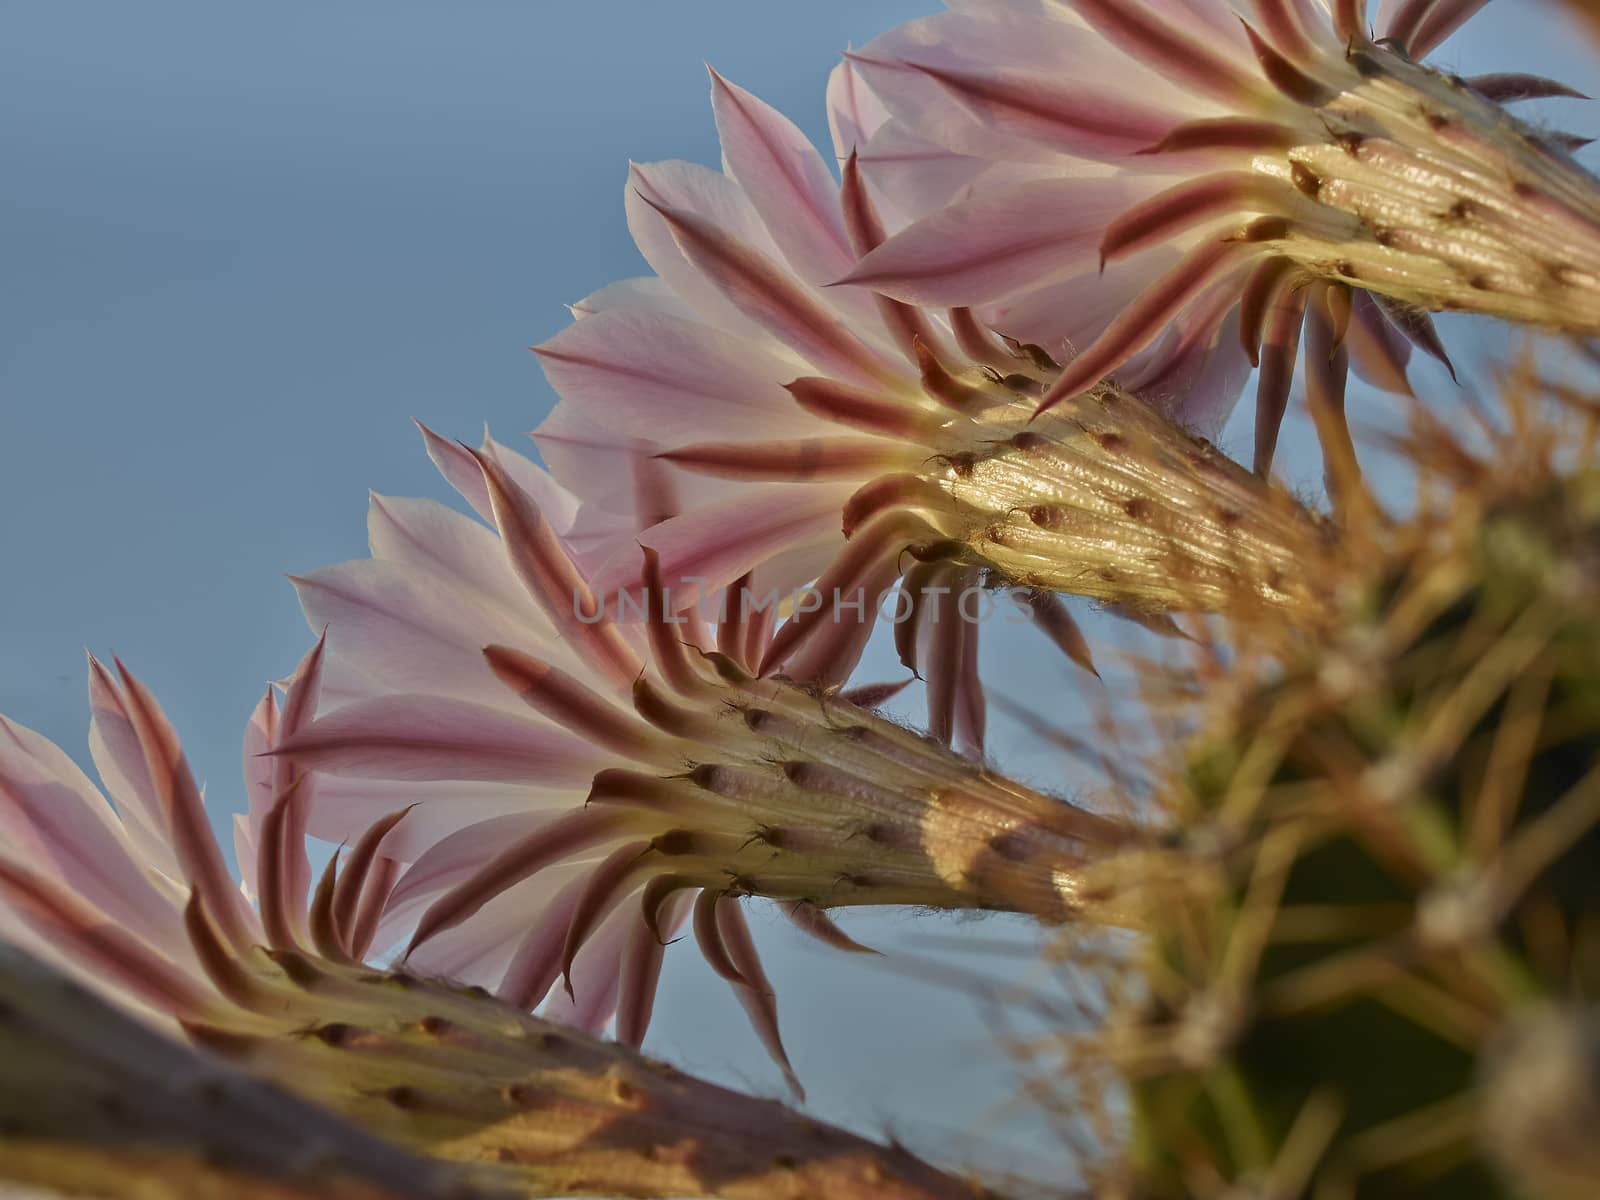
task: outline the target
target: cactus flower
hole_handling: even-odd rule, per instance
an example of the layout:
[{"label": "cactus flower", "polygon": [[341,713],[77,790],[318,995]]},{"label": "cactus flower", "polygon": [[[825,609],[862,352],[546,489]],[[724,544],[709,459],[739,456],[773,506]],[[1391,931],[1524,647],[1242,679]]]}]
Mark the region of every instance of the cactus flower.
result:
[{"label": "cactus flower", "polygon": [[1126,390],[1099,389],[1039,416],[1038,399],[1053,389],[1061,369],[1039,346],[998,339],[966,310],[926,309],[852,286],[826,287],[882,244],[890,220],[869,191],[845,140],[866,120],[847,68],[836,78],[831,105],[844,161],[841,182],[787,118],[713,73],[713,103],[724,150],[724,171],[678,162],[633,167],[626,199],[629,227],[656,276],[612,285],[574,306],[576,322],[537,349],[561,403],[534,436],[553,474],[584,501],[570,544],[603,595],[638,584],[638,542],[656,549],[673,594],[713,596],[753,578],[786,590],[815,580],[819,603],[791,618],[753,669],[768,672],[781,656],[793,678],[833,685],[848,676],[874,624],[842,613],[837,595],[891,615],[902,660],[929,681],[931,732],[981,750],[976,614],[1008,589],[1078,663],[1090,667],[1087,647],[1055,592],[1067,592],[1140,614],[1218,607],[1244,593],[1279,601],[1315,543],[1308,517],[1215,453],[1199,434],[1214,433],[1233,404],[1246,368],[1239,349],[1210,332],[1158,348]]},{"label": "cactus flower", "polygon": [[534,495],[558,496],[537,468],[500,446],[471,450],[429,436],[431,451],[488,525],[431,501],[374,497],[370,514],[371,557],[314,571],[296,580],[311,627],[326,630],[327,662],[316,716],[278,733],[275,762],[315,772],[307,828],[330,841],[354,840],[375,817],[411,806],[382,853],[402,867],[376,919],[376,946],[400,942],[410,966],[490,988],[519,1009],[552,997],[552,1015],[594,1029],[615,1013],[620,1040],[639,1043],[649,1020],[665,942],[685,919],[710,965],[729,982],[784,1070],[774,999],[740,909],[742,896],[771,897],[805,930],[840,948],[857,949],[825,910],[864,903],[1002,909],[1059,921],[1077,908],[1081,865],[1125,836],[1124,826],[990,773],[941,745],[879,717],[847,695],[791,682],[786,673],[817,647],[785,652],[765,613],[701,611],[697,597],[674,597],[652,552],[641,554],[643,620],[618,620],[614,606],[630,601],[595,592]]},{"label": "cactus flower", "polygon": [[1000,0],[905,23],[851,57],[888,115],[858,148],[869,178],[919,217],[842,277],[911,303],[974,305],[997,329],[1071,359],[1041,397],[1046,411],[1103,379],[1141,374],[1149,347],[1228,336],[1260,371],[1254,466],[1269,469],[1304,332],[1307,392],[1334,488],[1355,481],[1344,409],[1347,367],[1354,363],[1373,383],[1402,392],[1411,346],[1445,359],[1427,312],[1460,310],[1588,337],[1600,329],[1600,184],[1569,155],[1580,140],[1536,129],[1508,115],[1504,102],[1577,93],[1549,80],[1516,74],[1457,78],[1421,62],[1488,0],[1396,0],[1373,38],[1366,0]]},{"label": "cactus flower", "polygon": [[[17,950],[0,947],[0,1177],[107,1195],[315,1197],[658,1195],[743,1200],[811,1195],[898,1200],[975,1200],[989,1193],[913,1158],[763,1100],[699,1081],[582,1030],[528,1014],[432,969],[374,965],[385,904],[408,877],[398,872],[419,806],[377,820],[311,885],[303,828],[318,781],[287,760],[260,756],[293,737],[325,738],[328,725],[310,722],[329,665],[321,644],[308,653],[279,704],[259,708],[245,744],[252,813],[236,826],[247,888],[232,883],[178,738],[149,691],[119,665],[120,679],[90,659],[91,752],[115,807],[56,745],[0,716],[0,936],[66,972],[82,987],[71,987]],[[765,986],[737,914],[721,903],[704,906],[719,967],[748,990]],[[435,1163],[421,1164],[224,1069],[218,1058],[299,1094],[391,1142],[472,1166],[465,1178]],[[571,819],[544,843],[573,851],[599,840]],[[414,755],[442,752],[451,726],[414,732]],[[550,754],[537,738],[493,765]],[[198,1056],[162,1042],[160,1031],[182,1035],[208,1053]],[[596,880],[616,878],[614,854],[588,866]],[[548,910],[521,911],[522,925],[551,930]],[[576,920],[598,920],[591,886]],[[613,942],[590,953],[615,957],[639,964]],[[480,731],[487,742],[507,727],[489,718]],[[139,1020],[107,1011],[102,997]],[[580,990],[586,1009],[604,1008]]]}]

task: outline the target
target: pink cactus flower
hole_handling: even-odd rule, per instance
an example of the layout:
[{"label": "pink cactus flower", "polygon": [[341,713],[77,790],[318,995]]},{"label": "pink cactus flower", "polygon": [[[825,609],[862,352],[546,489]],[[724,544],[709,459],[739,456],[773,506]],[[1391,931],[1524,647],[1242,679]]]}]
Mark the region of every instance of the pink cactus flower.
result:
[{"label": "pink cactus flower", "polygon": [[[760,1097],[738,1094],[646,1060],[632,1049],[509,1007],[434,971],[388,962],[382,916],[394,890],[406,888],[417,828],[440,818],[422,804],[394,811],[363,830],[312,886],[302,828],[327,797],[311,802],[319,782],[275,751],[288,738],[308,743],[312,757],[334,758],[331,722],[370,724],[371,708],[309,724],[329,662],[320,643],[299,666],[280,703],[272,692],[255,713],[245,744],[250,811],[235,823],[245,887],[233,884],[177,736],[148,690],[119,664],[120,678],[90,659],[91,751],[109,800],[61,750],[38,734],[0,716],[0,950],[10,1099],[7,1145],[63,1143],[63,1156],[32,1159],[50,1184],[64,1159],[75,1192],[97,1147],[137,1146],[114,1165],[138,1181],[139,1194],[218,1195],[299,1195],[302,1181],[320,1194],[379,1194],[350,1184],[357,1173],[399,1195],[477,1197],[573,1193],[750,1196],[768,1179],[776,1193],[947,1200],[986,1194],[967,1181]],[[600,937],[573,978],[590,1017],[628,995],[660,960],[661,941]],[[770,993],[735,905],[718,896],[697,908],[697,934],[718,968],[770,1012]],[[511,763],[556,763],[550,740],[494,750],[505,721],[477,728],[478,777],[512,775]],[[626,824],[601,808],[556,816],[543,833],[545,850],[600,848],[595,826]],[[396,715],[391,733],[433,738],[404,750],[393,740],[368,747],[406,769],[443,752],[461,724],[407,725]],[[579,904],[522,913],[525,928],[563,933],[551,920],[598,923],[594,900],[604,887],[585,886]],[[569,720],[604,737],[572,689],[544,676],[541,682],[570,705]],[[597,883],[615,883],[619,855],[601,853],[578,867]],[[820,936],[842,937],[820,912],[796,915]],[[507,674],[536,673],[529,661],[505,651],[497,660]],[[657,919],[668,924],[677,899],[654,889]],[[585,994],[602,955],[613,956],[594,1000]],[[463,831],[480,851],[482,829],[462,814]],[[619,1019],[627,1032],[640,1013],[624,998]],[[526,854],[532,842],[507,836],[500,849]],[[27,955],[28,951],[71,975],[79,990]],[[316,1103],[303,1109],[262,1079]],[[460,784],[434,790],[470,806]],[[162,1031],[197,1044],[199,1055],[157,1035]],[[372,1134],[425,1154],[414,1160]],[[246,1069],[236,1077],[218,1059]]]},{"label": "pink cactus flower", "polygon": [[[1579,140],[1536,130],[1509,117],[1500,102],[1576,93],[1549,80],[1512,74],[1459,79],[1420,64],[1488,0],[1391,0],[1374,41],[1363,0],[951,0],[948,12],[903,24],[850,56],[878,108],[851,131],[864,174],[886,199],[916,219],[841,277],[913,304],[973,306],[994,328],[1070,361],[1041,400],[1046,410],[1108,376],[1136,388],[1165,347],[1226,337],[1238,362],[1260,365],[1254,466],[1269,470],[1304,333],[1308,400],[1325,448],[1331,488],[1350,490],[1356,479],[1344,412],[1347,367],[1389,391],[1404,392],[1410,348],[1446,359],[1426,311],[1460,309],[1585,335],[1600,333],[1600,263],[1590,250],[1600,227],[1600,185],[1568,155]],[[1224,414],[1228,402],[1213,393],[1206,412]]]},{"label": "pink cactus flower", "polygon": [[1002,908],[1060,920],[1079,903],[1079,865],[1125,834],[1122,826],[993,775],[938,744],[873,715],[866,705],[883,698],[796,685],[827,639],[787,651],[773,632],[773,607],[751,608],[725,588],[717,611],[700,591],[673,592],[654,552],[634,548],[641,609],[630,590],[608,595],[593,585],[566,541],[585,521],[561,490],[527,460],[490,441],[475,451],[426,434],[433,458],[486,524],[432,501],[373,497],[369,522],[371,557],[314,571],[296,580],[310,626],[327,632],[320,705],[308,721],[291,694],[293,730],[278,729],[272,770],[311,769],[315,781],[305,828],[328,841],[353,841],[386,814],[405,813],[380,848],[391,882],[372,928],[372,945],[399,948],[409,967],[489,988],[508,1002],[593,1031],[615,1016],[620,1040],[638,1044],[648,1024],[665,943],[685,920],[711,966],[728,981],[784,1071],[775,1003],[739,905],[745,895],[773,898],[801,928],[840,948],[858,949],[824,911],[855,903]]},{"label": "pink cactus flower", "polygon": [[931,732],[981,754],[983,712],[974,611],[1007,588],[1071,658],[1092,671],[1087,646],[1055,592],[1072,592],[1139,615],[1220,604],[1241,540],[1229,524],[1268,518],[1272,500],[1225,468],[1197,435],[1216,432],[1249,368],[1240,349],[1213,328],[1146,353],[1138,393],[1097,394],[1037,421],[1039,397],[1052,389],[1060,369],[1040,347],[994,337],[967,309],[923,308],[852,286],[827,286],[881,251],[890,220],[869,191],[850,148],[883,118],[845,64],[836,74],[829,98],[843,182],[791,122],[750,94],[713,73],[712,98],[724,151],[723,171],[676,161],[633,168],[626,197],[629,226],[655,276],[612,285],[574,306],[575,324],[536,349],[562,401],[534,436],[552,472],[583,501],[569,543],[601,594],[636,587],[639,542],[655,549],[674,594],[713,597],[751,582],[785,591],[813,582],[824,603],[795,613],[774,636],[762,673],[781,660],[793,678],[834,686],[849,676],[876,622],[841,612],[836,594],[892,614],[901,661],[928,681]]}]

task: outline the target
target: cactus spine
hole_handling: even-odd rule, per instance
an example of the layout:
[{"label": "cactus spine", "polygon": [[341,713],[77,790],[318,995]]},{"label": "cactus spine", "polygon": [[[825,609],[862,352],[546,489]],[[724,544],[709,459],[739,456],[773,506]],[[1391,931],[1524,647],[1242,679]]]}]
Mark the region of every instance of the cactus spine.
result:
[{"label": "cactus spine", "polygon": [[1521,484],[1493,500],[1463,490],[1445,520],[1423,520],[1338,600],[1337,618],[1317,634],[1275,628],[1264,653],[1240,630],[1217,705],[1171,777],[1172,834],[1138,863],[1142,913],[1151,934],[1132,969],[1138,985],[1111,1003],[1097,1064],[1122,1076],[1133,1111],[1118,1190],[1138,1197],[1258,1196],[1349,1200],[1600,1195],[1594,1136],[1600,1129],[1600,1009],[1600,515],[1600,472]]}]

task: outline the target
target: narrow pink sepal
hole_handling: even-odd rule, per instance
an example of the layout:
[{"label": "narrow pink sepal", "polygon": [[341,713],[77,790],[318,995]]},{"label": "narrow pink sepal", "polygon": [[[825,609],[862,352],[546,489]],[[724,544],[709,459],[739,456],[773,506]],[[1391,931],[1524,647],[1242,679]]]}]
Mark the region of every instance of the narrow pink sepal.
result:
[{"label": "narrow pink sepal", "polygon": [[1501,104],[1523,101],[1552,98],[1589,99],[1587,95],[1561,82],[1542,76],[1517,73],[1494,73],[1468,77],[1462,82],[1486,98]]},{"label": "narrow pink sepal", "polygon": [[1259,252],[1258,247],[1230,242],[1208,242],[1197,247],[1151,286],[1105,329],[1098,339],[1068,364],[1039,405],[1040,414],[1100,382],[1157,339],[1169,321],[1203,290]]},{"label": "narrow pink sepal", "polygon": [[1489,0],[1439,0],[1418,30],[1409,47],[1410,55],[1419,59],[1431,53],[1475,15],[1487,6]]},{"label": "narrow pink sepal", "polygon": [[[308,805],[312,802],[314,780],[306,779],[303,770],[290,760],[274,759],[273,787],[280,804],[287,804],[281,846],[284,857],[281,868],[291,929],[301,930],[305,928],[307,898],[311,887],[311,870],[305,847]],[[314,717],[320,698],[326,635],[325,630],[299,663],[288,684],[278,723],[278,738],[291,736],[308,725]]]},{"label": "narrow pink sepal", "polygon": [[801,377],[784,386],[801,409],[823,419],[882,437],[931,445],[937,445],[950,419],[946,414],[929,411],[908,400],[903,393],[881,389],[863,390],[822,377]]},{"label": "narrow pink sepal", "polygon": [[519,717],[506,711],[453,698],[420,694],[384,694],[335,709],[282,741],[273,753],[330,774],[401,780],[472,780],[538,783],[547,786],[582,786],[594,772],[597,756],[591,744],[571,733]]},{"label": "narrow pink sepal", "polygon": [[1259,93],[1259,82],[1225,53],[1190,35],[1183,23],[1151,12],[1141,0],[1072,0],[1072,7],[1111,42],[1162,75],[1181,80],[1199,92],[1233,102]]},{"label": "narrow pink sepal", "polygon": [[488,902],[544,868],[607,840],[626,825],[628,814],[614,810],[579,810],[548,822],[493,857],[462,882],[449,890],[425,911],[409,942],[405,957],[427,941],[469,919]]},{"label": "narrow pink sepal", "polygon": [[823,283],[849,269],[855,260],[843,224],[838,185],[808,138],[781,113],[708,67],[712,85],[712,105],[726,166],[750,200],[774,240],[796,273],[811,283]]},{"label": "narrow pink sepal", "polygon": [[739,977],[733,988],[761,1041],[781,1070],[788,1085],[797,1099],[804,1101],[805,1092],[790,1062],[779,1031],[775,991],[763,968],[738,898],[723,893],[715,898],[713,907],[715,926],[728,958]]},{"label": "narrow pink sepal", "polygon": [[1290,287],[1280,290],[1267,319],[1261,353],[1261,371],[1258,383],[1254,430],[1254,450],[1252,468],[1262,478],[1269,476],[1292,386],[1307,303],[1306,290],[1301,288]]},{"label": "narrow pink sepal", "polygon": [[664,900],[657,912],[653,923],[647,923],[641,913],[636,917],[623,952],[616,1018],[616,1037],[622,1044],[637,1047],[642,1044],[650,1023],[664,958],[665,945],[659,931],[663,925],[671,932],[681,923],[686,910],[687,898],[678,893]]},{"label": "narrow pink sepal", "polygon": [[689,472],[714,478],[763,482],[803,482],[849,480],[906,465],[904,449],[894,443],[875,439],[838,437],[818,438],[814,437],[773,442],[711,442],[686,444],[661,453],[658,458]]},{"label": "narrow pink sepal", "polygon": [[823,909],[809,900],[798,900],[780,907],[795,926],[810,936],[833,948],[852,953],[860,953],[881,956],[881,952],[860,943],[852,938],[833,921]]},{"label": "narrow pink sepal", "polygon": [[0,893],[29,923],[39,928],[53,947],[71,961],[112,978],[164,1014],[180,1016],[203,1011],[209,997],[196,981],[115,924],[72,892],[0,856]]},{"label": "narrow pink sepal", "polygon": [[658,739],[642,728],[634,718],[566,672],[522,651],[499,645],[489,645],[482,654],[498,679],[541,715],[599,746],[638,761],[653,762]]},{"label": "narrow pink sepal", "polygon": [[564,939],[560,958],[561,974],[569,997],[575,999],[572,981],[572,967],[579,953],[599,926],[640,883],[639,874],[649,871],[650,865],[642,860],[652,851],[652,843],[647,839],[622,844],[588,871],[584,886],[577,899]]},{"label": "narrow pink sepal", "polygon": [[558,893],[542,904],[513,954],[495,994],[508,1004],[518,1009],[533,1009],[544,1000],[560,975],[563,948],[573,912],[586,881],[580,877],[566,884]]},{"label": "narrow pink sepal", "polygon": [[642,198],[665,219],[685,257],[734,305],[774,335],[779,341],[829,372],[862,384],[893,382],[897,377],[895,366],[851,333],[843,321],[765,255],[733,238],[697,214]]},{"label": "narrow pink sepal", "polygon": [[593,590],[531,498],[505,472],[494,455],[472,451],[481,466],[510,564],[554,625],[593,653],[595,665],[622,687],[630,686],[643,664],[609,619],[587,624],[577,614],[599,612]]},{"label": "narrow pink sepal", "polygon": [[161,801],[180,863],[224,937],[236,950],[245,951],[252,941],[243,901],[228,872],[208,820],[201,795],[175,732],[156,700],[119,660],[115,664],[122,681],[128,716],[143,749],[152,786]]},{"label": "narrow pink sepal", "polygon": [[357,954],[359,915],[364,891],[379,859],[379,850],[388,834],[412,809],[408,806],[371,825],[358,840],[346,859],[336,881],[331,902],[331,915],[335,931],[346,953]]}]

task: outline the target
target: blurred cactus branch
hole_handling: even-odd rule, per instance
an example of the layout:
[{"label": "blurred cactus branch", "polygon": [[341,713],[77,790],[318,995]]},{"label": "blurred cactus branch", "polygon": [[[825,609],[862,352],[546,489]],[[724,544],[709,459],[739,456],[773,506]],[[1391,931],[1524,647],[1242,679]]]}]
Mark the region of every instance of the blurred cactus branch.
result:
[{"label": "blurred cactus branch", "polygon": [[123,1197],[207,1200],[212,1197],[270,1200],[411,1200],[490,1195],[458,1168],[421,1160],[289,1094],[151,1030],[16,946],[0,943],[0,1181],[119,1200]]}]

